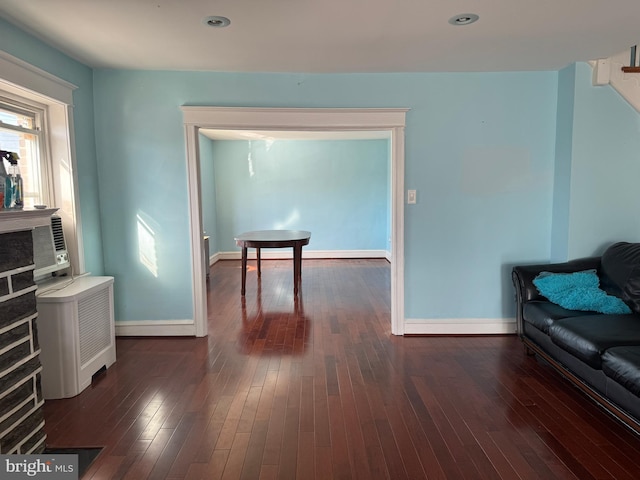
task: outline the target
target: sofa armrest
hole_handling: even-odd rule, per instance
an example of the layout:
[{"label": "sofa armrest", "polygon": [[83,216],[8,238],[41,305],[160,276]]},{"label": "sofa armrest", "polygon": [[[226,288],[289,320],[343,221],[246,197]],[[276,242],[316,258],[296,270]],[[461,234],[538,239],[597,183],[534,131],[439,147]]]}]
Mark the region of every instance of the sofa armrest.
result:
[{"label": "sofa armrest", "polygon": [[585,270],[594,269],[600,271],[600,257],[587,257],[561,263],[515,266],[512,271],[512,278],[515,291],[517,330],[518,334],[522,335],[523,308],[524,304],[530,301],[544,299],[545,297],[541,296],[533,282],[537,275],[544,271],[556,273],[571,273]]}]

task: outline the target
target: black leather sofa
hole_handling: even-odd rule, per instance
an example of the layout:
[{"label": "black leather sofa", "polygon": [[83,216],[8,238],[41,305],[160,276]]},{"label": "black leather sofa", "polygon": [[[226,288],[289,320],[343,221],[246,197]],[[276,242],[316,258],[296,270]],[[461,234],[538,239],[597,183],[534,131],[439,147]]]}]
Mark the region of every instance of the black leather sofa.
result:
[{"label": "black leather sofa", "polygon": [[[546,361],[608,411],[635,431],[640,433],[640,244],[621,242],[610,246],[601,257],[583,258],[563,263],[517,266],[513,268],[512,276],[516,294],[517,320],[517,330],[528,350]],[[596,269],[602,290],[623,300],[632,309],[630,314],[605,314],[592,311],[570,310],[553,303],[539,293],[534,281],[542,272],[565,273],[586,271]]]}]

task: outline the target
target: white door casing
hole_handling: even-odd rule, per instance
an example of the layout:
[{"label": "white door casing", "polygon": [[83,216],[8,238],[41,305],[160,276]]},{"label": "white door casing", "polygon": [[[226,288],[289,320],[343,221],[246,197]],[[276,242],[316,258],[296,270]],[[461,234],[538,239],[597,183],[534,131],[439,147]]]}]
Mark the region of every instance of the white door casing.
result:
[{"label": "white door casing", "polygon": [[185,131],[190,217],[190,228],[193,287],[193,303],[195,336],[207,336],[206,285],[203,268],[203,233],[201,210],[201,185],[198,143],[198,129],[240,130],[255,131],[263,130],[300,131],[386,131],[391,142],[391,311],[391,332],[396,335],[404,335],[404,131],[407,108],[260,108],[238,107],[182,106]]}]

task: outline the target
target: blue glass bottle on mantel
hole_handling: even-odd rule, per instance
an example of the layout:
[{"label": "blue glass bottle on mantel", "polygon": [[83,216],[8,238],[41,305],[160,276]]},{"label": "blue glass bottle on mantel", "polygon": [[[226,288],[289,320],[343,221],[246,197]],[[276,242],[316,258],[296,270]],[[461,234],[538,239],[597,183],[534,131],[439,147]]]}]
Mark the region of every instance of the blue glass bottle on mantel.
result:
[{"label": "blue glass bottle on mantel", "polygon": [[0,150],[0,158],[5,159],[9,162],[9,170],[4,178],[4,192],[3,205],[4,209],[22,209],[24,205],[23,196],[23,180],[20,174],[18,166],[18,161],[19,157],[16,153]]},{"label": "blue glass bottle on mantel", "polygon": [[23,194],[23,182],[16,159],[12,162],[10,162],[10,175],[12,180],[13,194],[13,209],[22,209],[24,205]]},{"label": "blue glass bottle on mantel", "polygon": [[4,187],[4,206],[3,204],[4,209],[12,209],[14,204],[14,184],[13,179],[11,173],[11,164],[5,178]]},{"label": "blue glass bottle on mantel", "polygon": [[6,181],[8,177],[4,164],[4,157],[0,153],[0,209],[4,209],[4,203],[5,187]]}]

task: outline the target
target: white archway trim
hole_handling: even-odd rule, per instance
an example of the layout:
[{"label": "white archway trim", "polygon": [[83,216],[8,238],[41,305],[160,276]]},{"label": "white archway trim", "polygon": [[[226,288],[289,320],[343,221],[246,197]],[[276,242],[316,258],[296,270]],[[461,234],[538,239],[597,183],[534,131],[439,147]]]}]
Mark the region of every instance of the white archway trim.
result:
[{"label": "white archway trim", "polygon": [[391,332],[396,335],[404,335],[404,131],[407,108],[265,108],[231,107],[182,106],[183,118],[185,128],[190,214],[191,249],[194,293],[193,297],[195,336],[207,336],[206,287],[203,268],[203,234],[201,207],[201,185],[198,146],[198,132],[200,128],[227,130],[266,130],[357,131],[368,130],[388,132],[391,142],[392,233],[391,284]]}]

